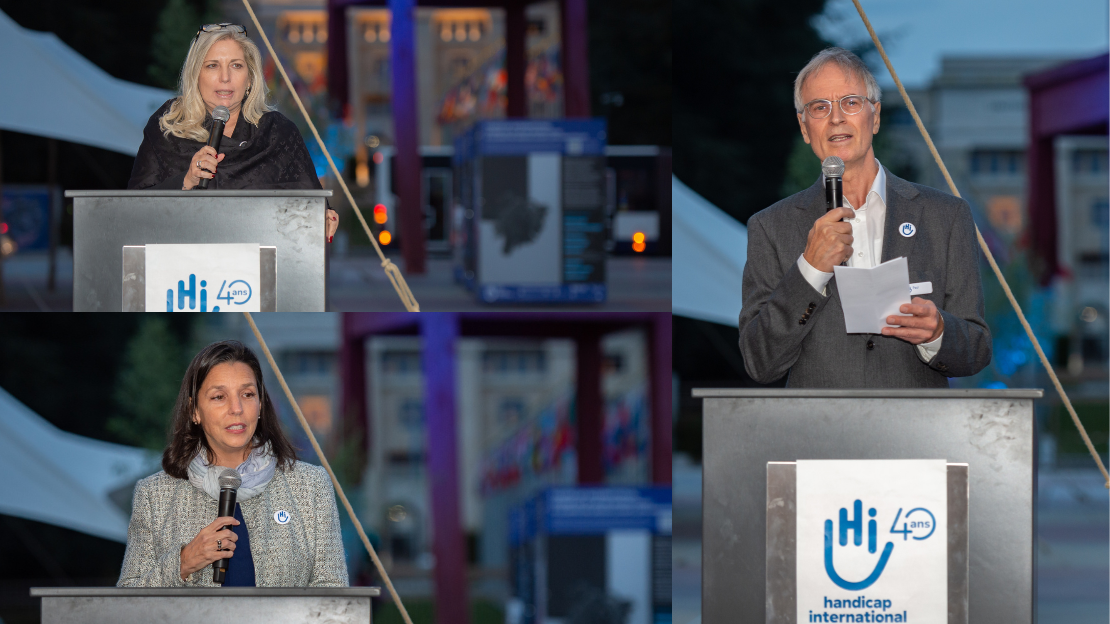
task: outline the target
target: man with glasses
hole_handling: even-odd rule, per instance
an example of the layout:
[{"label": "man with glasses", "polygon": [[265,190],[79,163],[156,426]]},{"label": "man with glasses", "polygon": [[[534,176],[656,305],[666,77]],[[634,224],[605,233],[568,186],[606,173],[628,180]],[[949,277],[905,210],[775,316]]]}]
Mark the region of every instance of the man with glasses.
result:
[{"label": "man with glasses", "polygon": [[[880,128],[881,91],[871,72],[856,55],[840,48],[829,48],[816,55],[800,72],[795,83],[795,108],[802,136],[819,160],[835,155],[844,161],[843,186],[844,206],[826,211],[823,175],[810,188],[781,201],[753,216],[748,223],[748,256],[744,275],[739,344],[749,376],[761,383],[770,383],[787,375],[788,387],[948,387],[948,377],[975,375],[991,361],[991,335],[985,321],[974,226],[968,204],[964,200],[893,176],[876,160],[871,141]],[[833,274],[833,266],[872,267],[896,257],[907,257],[910,283],[917,283],[922,294],[900,308],[903,316],[889,316],[881,335],[847,334],[840,299]]]}]

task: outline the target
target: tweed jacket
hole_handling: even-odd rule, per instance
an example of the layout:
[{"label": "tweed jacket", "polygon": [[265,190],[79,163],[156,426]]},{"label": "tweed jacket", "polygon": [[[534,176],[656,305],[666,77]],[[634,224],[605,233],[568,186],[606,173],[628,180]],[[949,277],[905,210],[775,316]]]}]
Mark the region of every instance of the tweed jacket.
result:
[{"label": "tweed jacket", "polygon": [[[333,486],[324,468],[298,461],[289,471],[278,470],[259,495],[239,503],[249,534],[257,587],[346,587],[349,583]],[[195,572],[183,582],[180,576],[180,550],[217,517],[218,502],[196,488],[186,479],[176,479],[163,471],[139,481],[135,490],[126,551],[118,587],[214,587],[211,564]],[[286,524],[278,524],[274,513],[285,510],[291,518]],[[229,565],[236,565],[234,555]]]},{"label": "tweed jacket", "polygon": [[[881,261],[907,257],[910,283],[932,282],[932,294],[920,295],[936,304],[944,323],[941,348],[928,364],[921,360],[914,345],[898,338],[879,335],[847,334],[835,277],[828,282],[825,296],[813,289],[796,266],[814,221],[825,213],[824,187],[820,179],[812,186],[754,215],[748,222],[748,249],[743,281],[743,305],[739,319],[739,345],[748,374],[759,383],[769,383],[788,375],[787,386],[803,388],[948,388],[948,377],[975,375],[991,361],[991,333],[986,324],[974,224],[968,202],[932,188],[902,180],[887,171],[887,197]],[[899,234],[902,223],[912,223],[917,231],[910,237]]]}]

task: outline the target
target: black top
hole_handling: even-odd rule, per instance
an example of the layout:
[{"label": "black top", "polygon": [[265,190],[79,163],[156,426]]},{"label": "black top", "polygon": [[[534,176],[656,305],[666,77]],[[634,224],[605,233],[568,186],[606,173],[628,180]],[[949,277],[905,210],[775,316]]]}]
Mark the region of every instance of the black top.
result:
[{"label": "black top", "polygon": [[[256,126],[240,117],[231,136],[223,136],[219,152],[226,155],[218,167],[216,175],[209,183],[208,189],[322,189],[303,139],[294,123],[277,111],[264,113]],[[158,121],[170,109],[172,99],[161,106],[148,120],[127,188],[180,190],[194,155],[205,143],[172,135],[164,136]],[[205,126],[210,128],[211,116],[206,115]]]}]

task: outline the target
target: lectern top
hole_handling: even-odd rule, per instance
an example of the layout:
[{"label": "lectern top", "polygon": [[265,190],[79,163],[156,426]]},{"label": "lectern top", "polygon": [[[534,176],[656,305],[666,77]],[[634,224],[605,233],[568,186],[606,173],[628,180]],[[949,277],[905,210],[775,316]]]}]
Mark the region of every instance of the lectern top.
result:
[{"label": "lectern top", "polygon": [[191,588],[178,587],[172,588],[130,588],[108,587],[32,587],[29,594],[33,597],[148,597],[159,596],[182,597],[209,597],[213,596],[230,597],[283,597],[316,596],[379,597],[381,592],[379,587],[299,587],[285,588],[263,587],[235,587],[223,588],[213,587]]},{"label": "lectern top", "polygon": [[700,388],[692,390],[692,397],[697,398],[873,398],[914,398],[937,399],[997,399],[1001,400],[1038,399],[1043,397],[1043,389],[855,389],[801,389],[779,388],[727,388],[723,389]]},{"label": "lectern top", "polygon": [[82,197],[155,197],[178,198],[183,197],[192,198],[217,197],[332,197],[334,193],[330,190],[274,189],[244,190],[213,190],[197,191],[141,189],[143,190],[65,190],[65,197],[69,198]]}]

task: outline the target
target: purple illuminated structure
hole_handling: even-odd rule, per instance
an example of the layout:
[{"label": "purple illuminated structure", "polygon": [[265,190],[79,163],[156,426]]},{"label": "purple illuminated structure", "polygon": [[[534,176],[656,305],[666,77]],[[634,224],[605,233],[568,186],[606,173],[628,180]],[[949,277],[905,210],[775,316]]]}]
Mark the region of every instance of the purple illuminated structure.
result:
[{"label": "purple illuminated structure", "polygon": [[374,335],[420,335],[423,339],[422,362],[425,383],[424,398],[427,462],[434,541],[436,613],[437,623],[466,624],[468,608],[465,546],[460,507],[460,480],[455,390],[456,370],[455,345],[459,337],[521,337],[574,339],[576,346],[576,447],[578,483],[597,484],[604,482],[602,450],[603,413],[601,340],[606,333],[639,327],[645,331],[649,356],[649,394],[651,421],[650,465],[652,485],[671,484],[671,315],[667,313],[473,313],[350,313],[343,316],[340,354],[344,419],[358,419],[356,423],[345,422],[344,431],[360,428],[367,440],[373,433],[367,402],[364,343]]},{"label": "purple illuminated structure", "polygon": [[1055,137],[1063,135],[1107,135],[1110,128],[1110,55],[1105,54],[1098,57],[1077,61],[1027,76],[1023,82],[1029,94],[1029,140],[1027,158],[1029,231],[1033,253],[1043,270],[1038,272],[1038,277],[1044,286],[1065,268],[1059,266],[1057,243],[1058,237],[1055,198],[1055,160],[1053,142]]},{"label": "purple illuminated structure", "polygon": [[[333,104],[341,106],[349,102],[348,59],[346,8],[357,6],[386,6],[391,10],[392,102],[396,148],[396,188],[399,199],[401,243],[406,272],[417,274],[425,273],[425,237],[422,220],[420,183],[421,169],[418,147],[416,72],[415,9],[419,6],[500,8],[506,11],[507,116],[511,118],[527,117],[527,108],[524,76],[526,71],[525,28],[525,7],[532,2],[524,0],[328,0],[328,59],[327,68],[328,90]],[[587,38],[587,0],[560,0],[562,61],[564,85],[564,115],[569,118],[590,116]]]}]

